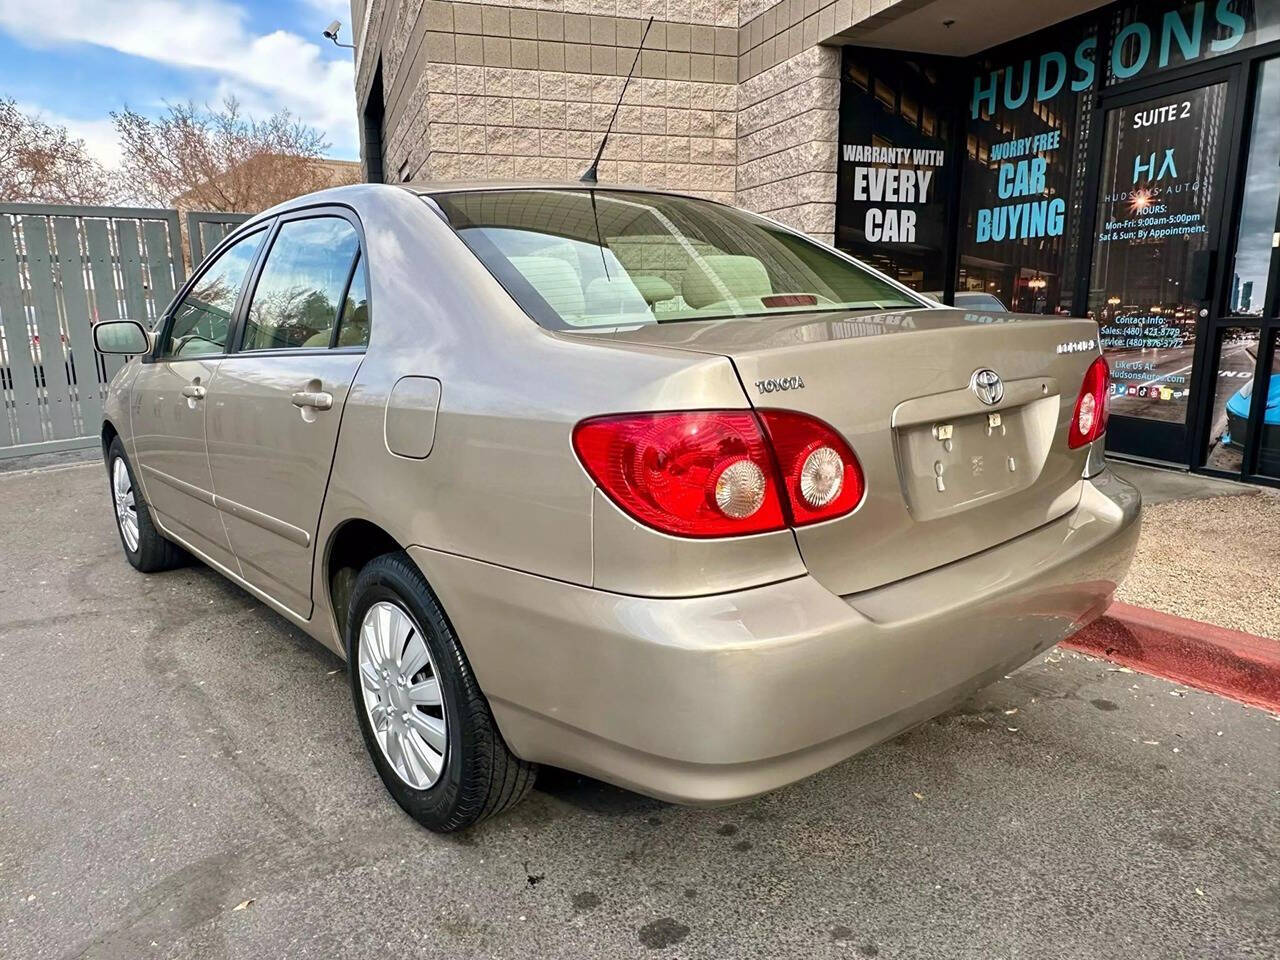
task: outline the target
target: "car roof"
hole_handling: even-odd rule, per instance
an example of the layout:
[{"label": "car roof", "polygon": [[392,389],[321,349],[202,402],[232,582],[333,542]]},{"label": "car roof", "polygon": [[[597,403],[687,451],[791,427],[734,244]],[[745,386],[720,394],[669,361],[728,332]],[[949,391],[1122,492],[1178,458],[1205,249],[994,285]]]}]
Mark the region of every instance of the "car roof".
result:
[{"label": "car roof", "polygon": [[253,215],[237,226],[229,235],[240,235],[267,220],[297,210],[331,204],[360,209],[360,199],[374,193],[385,196],[390,190],[425,198],[443,194],[484,191],[546,191],[551,190],[580,191],[593,189],[688,198],[738,209],[730,204],[684,192],[625,183],[590,183],[579,180],[544,181],[470,180],[466,181],[431,181],[396,184],[374,183],[361,183],[332,187],[291,198]]},{"label": "car roof", "polygon": [[680,196],[693,196],[687,193],[634,184],[586,182],[580,180],[548,181],[526,181],[475,180],[471,181],[443,181],[400,185],[420,195],[428,195],[446,193],[486,191],[561,190],[578,190],[597,189],[624,192],[634,192]]},{"label": "car roof", "polygon": [[431,181],[396,184],[381,184],[361,183],[334,187],[292,198],[254,215],[246,225],[293,210],[325,203],[352,203],[361,195],[373,191],[396,190],[422,196],[481,191],[531,191],[564,190],[580,191],[594,189],[683,197],[718,202],[684,192],[625,183],[589,183],[578,180],[542,181],[471,180],[467,181]]}]

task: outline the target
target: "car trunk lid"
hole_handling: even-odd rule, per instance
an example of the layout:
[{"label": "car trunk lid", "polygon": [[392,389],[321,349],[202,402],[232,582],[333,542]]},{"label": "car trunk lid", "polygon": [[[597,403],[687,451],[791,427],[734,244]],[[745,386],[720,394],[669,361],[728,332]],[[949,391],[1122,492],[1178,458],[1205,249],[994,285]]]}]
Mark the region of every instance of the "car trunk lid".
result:
[{"label": "car trunk lid", "polygon": [[[1066,433],[1086,368],[1098,352],[1094,322],[1067,318],[974,314],[956,310],[915,310],[896,313],[795,315],[653,325],[590,336],[724,355],[735,365],[749,401],[756,407],[793,409],[818,417],[839,430],[854,449],[866,474],[867,494],[861,506],[848,516],[796,529],[797,543],[809,572],[835,593],[852,594],[943,565],[1019,536],[1070,511],[1078,504],[1087,449],[1069,450]],[[976,371],[991,370],[1000,378],[1004,394],[994,403],[984,402],[972,385]]]}]

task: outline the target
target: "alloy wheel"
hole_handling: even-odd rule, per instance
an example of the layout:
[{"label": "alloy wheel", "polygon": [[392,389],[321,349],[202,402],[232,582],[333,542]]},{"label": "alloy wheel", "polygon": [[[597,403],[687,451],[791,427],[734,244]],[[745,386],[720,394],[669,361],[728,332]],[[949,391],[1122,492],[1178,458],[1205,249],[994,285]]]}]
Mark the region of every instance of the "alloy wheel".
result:
[{"label": "alloy wheel", "polygon": [[117,457],[112,464],[112,487],[115,510],[122,537],[129,551],[136,552],[139,544],[139,527],[134,490],[127,466],[122,458]]},{"label": "alloy wheel", "polygon": [[357,665],[365,710],[372,731],[386,761],[404,783],[419,791],[435,785],[445,765],[447,748],[447,723],[438,671],[419,627],[407,611],[395,603],[379,600],[366,611],[359,632]]}]

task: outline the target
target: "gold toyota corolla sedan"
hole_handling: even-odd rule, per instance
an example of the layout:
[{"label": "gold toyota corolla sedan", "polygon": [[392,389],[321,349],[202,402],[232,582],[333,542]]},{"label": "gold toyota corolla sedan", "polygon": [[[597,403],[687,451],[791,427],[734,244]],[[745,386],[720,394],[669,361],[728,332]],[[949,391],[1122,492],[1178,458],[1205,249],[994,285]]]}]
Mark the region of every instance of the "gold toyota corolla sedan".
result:
[{"label": "gold toyota corolla sedan", "polygon": [[135,355],[111,383],[101,437],[121,541],[129,562],[148,573],[196,556],[348,660],[356,716],[375,767],[397,803],[431,830],[459,830],[522,799],[540,762],[568,768],[669,801],[714,805],[759,794],[807,776],[933,716],[1082,627],[1104,610],[1133,558],[1141,498],[1107,468],[1102,453],[1110,383],[1093,322],[1052,316],[979,315],[940,307],[855,261],[768,219],[685,195],[581,185],[351,186],[303,197],[250,219],[206,259],[150,332],[129,320],[95,325],[99,350]]}]

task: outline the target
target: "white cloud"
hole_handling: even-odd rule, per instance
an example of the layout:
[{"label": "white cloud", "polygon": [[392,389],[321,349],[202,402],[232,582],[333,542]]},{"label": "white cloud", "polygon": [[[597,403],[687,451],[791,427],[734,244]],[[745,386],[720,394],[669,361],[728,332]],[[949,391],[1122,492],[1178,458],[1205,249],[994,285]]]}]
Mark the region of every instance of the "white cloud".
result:
[{"label": "white cloud", "polygon": [[286,107],[305,122],[321,129],[337,151],[350,152],[356,143],[353,65],[349,59],[325,60],[317,43],[285,30],[256,35],[247,30],[245,9],[222,0],[57,0],[38,4],[23,0],[0,0],[0,24],[30,44],[91,44],[168,65],[208,72],[218,77],[220,89],[240,95],[247,103]]},{"label": "white cloud", "polygon": [[343,25],[343,29],[341,39],[349,42],[351,31],[351,4],[345,0],[304,0],[305,5],[316,11],[319,16],[321,29],[334,19],[340,20]]}]

